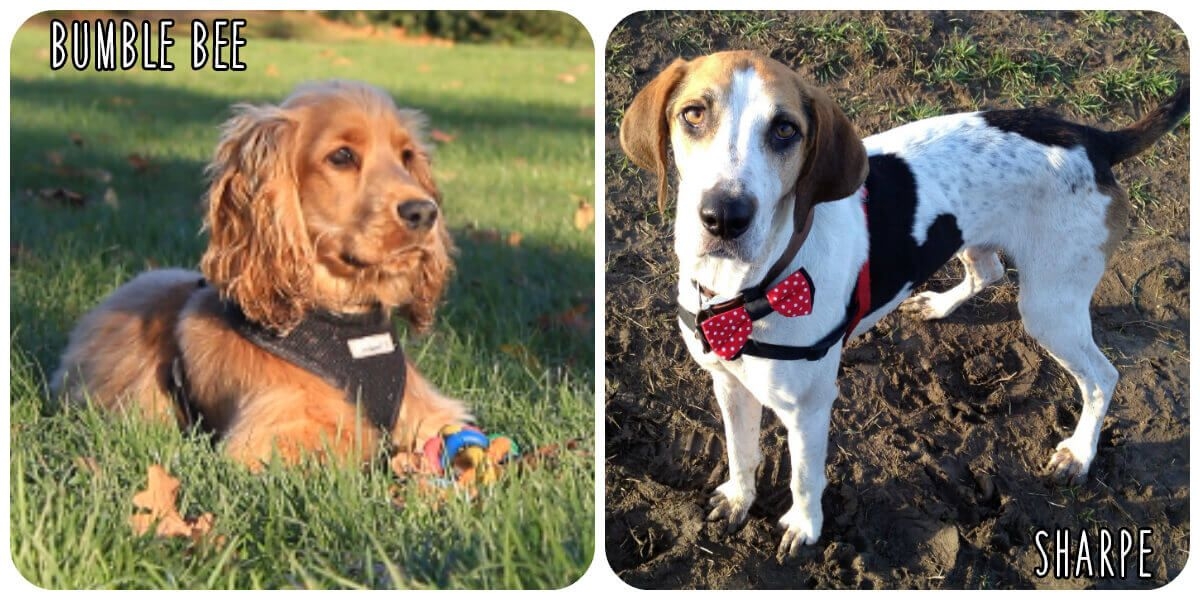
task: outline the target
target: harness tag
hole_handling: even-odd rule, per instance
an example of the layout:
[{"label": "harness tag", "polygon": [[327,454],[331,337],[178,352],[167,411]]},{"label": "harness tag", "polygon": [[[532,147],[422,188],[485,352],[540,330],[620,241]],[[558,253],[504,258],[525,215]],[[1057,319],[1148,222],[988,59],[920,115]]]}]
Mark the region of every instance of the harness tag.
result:
[{"label": "harness tag", "polygon": [[347,345],[353,358],[358,359],[385,354],[389,354],[395,351],[396,347],[395,343],[390,333],[381,333],[373,335],[348,340]]}]

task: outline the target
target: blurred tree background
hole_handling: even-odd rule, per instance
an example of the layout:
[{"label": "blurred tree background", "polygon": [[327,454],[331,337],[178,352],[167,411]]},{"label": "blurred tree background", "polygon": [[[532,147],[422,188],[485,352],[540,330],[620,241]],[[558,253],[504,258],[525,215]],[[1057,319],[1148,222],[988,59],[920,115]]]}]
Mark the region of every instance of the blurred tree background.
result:
[{"label": "blurred tree background", "polygon": [[591,41],[586,29],[573,17],[566,13],[554,11],[493,11],[469,10],[465,11],[325,11],[320,14],[328,19],[354,25],[389,26],[403,28],[409,35],[418,36],[424,35],[464,43],[534,44],[562,45],[570,47],[590,45]]}]

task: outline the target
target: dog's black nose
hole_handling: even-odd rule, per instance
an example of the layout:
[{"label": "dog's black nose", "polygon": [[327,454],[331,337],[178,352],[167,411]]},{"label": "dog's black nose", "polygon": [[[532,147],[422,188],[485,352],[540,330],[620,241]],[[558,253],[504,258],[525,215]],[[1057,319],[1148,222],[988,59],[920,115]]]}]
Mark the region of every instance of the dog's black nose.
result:
[{"label": "dog's black nose", "polygon": [[410,229],[419,230],[429,229],[436,222],[438,207],[433,201],[425,199],[405,201],[398,206],[398,213],[400,218]]},{"label": "dog's black nose", "polygon": [[700,219],[706,230],[712,235],[722,239],[735,239],[748,229],[755,213],[756,204],[752,196],[744,193],[732,193],[727,190],[713,188],[703,194],[700,206]]}]

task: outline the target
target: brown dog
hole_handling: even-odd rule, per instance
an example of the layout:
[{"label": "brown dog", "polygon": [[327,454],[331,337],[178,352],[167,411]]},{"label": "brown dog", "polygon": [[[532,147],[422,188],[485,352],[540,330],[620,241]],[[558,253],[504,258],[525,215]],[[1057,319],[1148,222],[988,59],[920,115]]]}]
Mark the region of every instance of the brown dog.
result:
[{"label": "brown dog", "polygon": [[[135,412],[185,425],[195,421],[218,435],[229,455],[255,468],[276,453],[288,463],[307,453],[367,460],[384,433],[394,441],[411,443],[432,437],[441,426],[470,418],[461,402],[440,396],[417,372],[395,344],[392,314],[403,315],[418,331],[429,327],[451,266],[452,244],[441,216],[440,200],[421,135],[425,119],[417,111],[398,109],[384,92],[360,83],[332,82],[300,86],[281,106],[239,106],[226,124],[211,164],[206,227],[211,237],[199,273],[177,269],[150,270],[118,289],[77,324],[51,385],[53,392],[76,404],[89,403],[107,410]],[[341,360],[351,372],[372,360],[374,375],[345,375],[333,369]],[[342,348],[335,339],[346,323],[358,336]]]}]

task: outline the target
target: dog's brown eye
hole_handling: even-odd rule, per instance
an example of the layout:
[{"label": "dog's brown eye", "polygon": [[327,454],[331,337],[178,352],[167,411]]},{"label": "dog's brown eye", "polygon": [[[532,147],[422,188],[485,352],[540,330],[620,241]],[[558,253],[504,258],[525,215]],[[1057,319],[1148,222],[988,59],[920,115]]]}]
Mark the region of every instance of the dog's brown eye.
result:
[{"label": "dog's brown eye", "polygon": [[789,140],[794,137],[798,132],[798,128],[792,123],[784,121],[774,125],[773,134],[776,139],[783,141]]},{"label": "dog's brown eye", "polygon": [[402,162],[406,165],[410,165],[415,157],[415,152],[411,149],[405,148],[401,153],[401,158]]},{"label": "dog's brown eye", "polygon": [[682,118],[689,124],[693,126],[698,126],[702,124],[704,120],[705,110],[703,107],[695,106],[691,106],[684,109],[681,114]]},{"label": "dog's brown eye", "polygon": [[357,165],[357,157],[352,150],[346,147],[341,147],[328,156],[327,160],[336,167],[345,167]]}]

